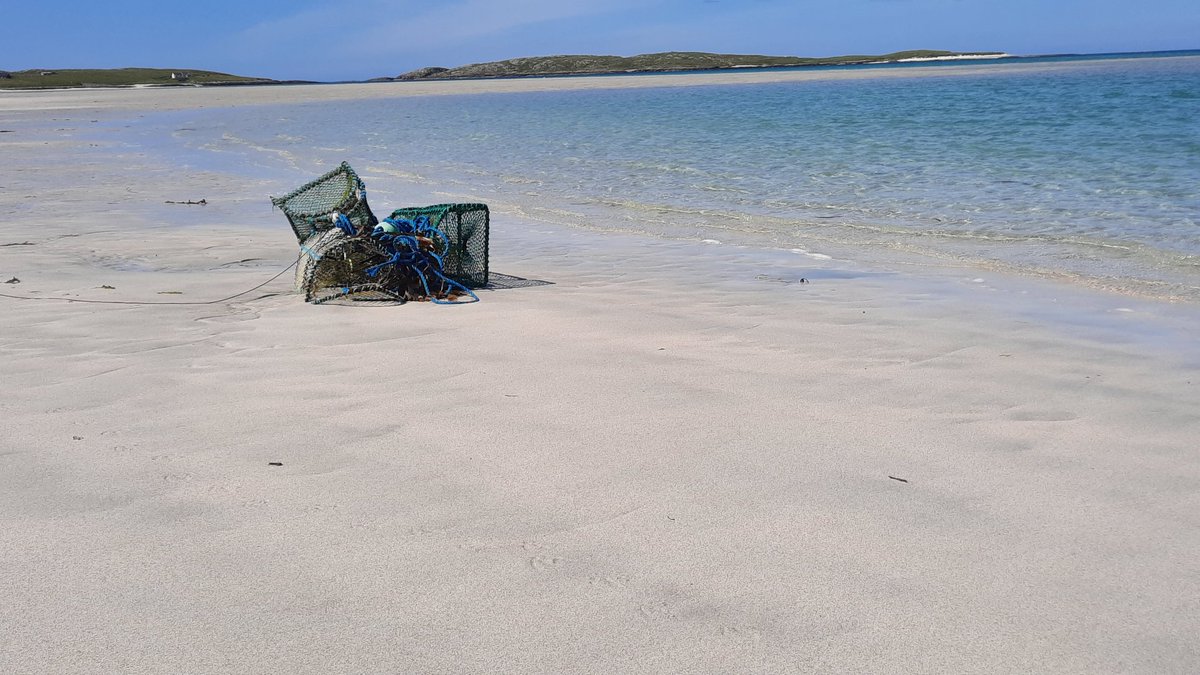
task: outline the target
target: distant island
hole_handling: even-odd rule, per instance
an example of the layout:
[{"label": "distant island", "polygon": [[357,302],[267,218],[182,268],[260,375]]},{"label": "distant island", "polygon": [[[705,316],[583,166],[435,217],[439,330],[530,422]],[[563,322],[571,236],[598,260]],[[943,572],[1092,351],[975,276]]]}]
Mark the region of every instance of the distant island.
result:
[{"label": "distant island", "polygon": [[138,68],[122,68],[118,69],[35,69],[19,71],[0,71],[0,89],[41,89],[99,87],[227,85],[274,84],[278,81],[262,78],[248,77],[201,70]]},{"label": "distant island", "polygon": [[[1001,52],[958,52],[939,50],[910,50],[881,55],[854,55],[816,58],[781,56],[719,54],[700,52],[667,52],[626,57],[593,55],[566,55],[520,58],[448,68],[426,67],[393,77],[372,78],[370,82],[615,74],[785,67],[847,65],[994,58],[1009,56]],[[0,89],[47,89],[93,87],[181,86],[214,86],[313,83],[309,81],[284,81],[201,70],[138,68],[114,69],[35,69],[16,71],[0,71]]]},{"label": "distant island", "polygon": [[806,57],[718,54],[702,52],[665,52],[628,57],[587,55],[567,55],[518,58],[500,61],[468,65],[454,68],[426,67],[393,77],[377,78],[372,81],[396,81],[585,75],[693,71],[705,70],[844,65],[992,58],[1009,56],[1001,52],[958,52],[939,50],[910,50],[881,55],[854,55],[814,58]]}]

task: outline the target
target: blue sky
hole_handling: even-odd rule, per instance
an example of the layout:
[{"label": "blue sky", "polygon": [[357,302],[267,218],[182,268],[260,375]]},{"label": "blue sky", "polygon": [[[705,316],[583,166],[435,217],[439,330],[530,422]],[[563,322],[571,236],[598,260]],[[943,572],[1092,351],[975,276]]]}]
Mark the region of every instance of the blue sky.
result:
[{"label": "blue sky", "polygon": [[917,48],[1008,51],[1015,54],[1159,50],[1200,48],[1200,0],[391,0],[193,0],[187,4],[145,0],[48,0],[9,3],[0,15],[0,69],[112,67],[136,66],[205,69],[282,79],[342,80],[394,75],[426,65],[452,66],[516,57],[567,53],[628,55],[673,50],[812,56],[886,52]]}]

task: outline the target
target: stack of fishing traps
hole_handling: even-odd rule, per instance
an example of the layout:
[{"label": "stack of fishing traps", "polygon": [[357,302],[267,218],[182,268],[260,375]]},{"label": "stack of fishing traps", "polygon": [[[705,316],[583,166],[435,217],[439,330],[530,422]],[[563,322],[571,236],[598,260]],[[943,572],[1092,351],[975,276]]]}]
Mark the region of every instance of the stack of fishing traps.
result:
[{"label": "stack of fishing traps", "polygon": [[308,302],[322,303],[334,300],[353,302],[401,302],[416,300],[450,303],[479,300],[471,290],[488,285],[489,210],[485,204],[447,204],[397,209],[381,222],[374,216],[368,204],[364,183],[345,161],[339,167],[283,197],[271,199],[285,214],[300,243],[301,253],[297,267],[296,283]]}]

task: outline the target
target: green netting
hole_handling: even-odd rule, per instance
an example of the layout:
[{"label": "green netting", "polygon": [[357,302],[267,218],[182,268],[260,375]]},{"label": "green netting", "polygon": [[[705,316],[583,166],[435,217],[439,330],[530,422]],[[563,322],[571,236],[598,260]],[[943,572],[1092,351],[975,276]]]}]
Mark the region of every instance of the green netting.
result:
[{"label": "green netting", "polygon": [[338,167],[282,197],[272,197],[272,203],[285,213],[298,240],[303,243],[316,232],[331,229],[338,213],[347,216],[358,232],[369,232],[378,222],[367,202],[364,184],[348,163],[342,162]]},{"label": "green netting", "polygon": [[412,221],[421,216],[428,217],[432,225],[444,234],[449,244],[447,252],[437,251],[443,256],[442,265],[445,276],[470,288],[481,288],[487,285],[489,275],[488,256],[490,217],[487,204],[465,203],[402,208],[392,211],[391,219]]}]

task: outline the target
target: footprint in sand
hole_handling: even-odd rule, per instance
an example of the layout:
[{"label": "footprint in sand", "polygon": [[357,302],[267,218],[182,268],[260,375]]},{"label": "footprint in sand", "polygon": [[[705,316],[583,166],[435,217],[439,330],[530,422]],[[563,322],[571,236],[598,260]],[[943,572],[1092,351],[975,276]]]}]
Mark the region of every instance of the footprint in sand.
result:
[{"label": "footprint in sand", "polygon": [[629,587],[632,581],[630,577],[621,575],[614,576],[604,575],[599,575],[588,578],[588,584],[596,586],[602,586],[617,589],[625,588]]},{"label": "footprint in sand", "polygon": [[762,632],[756,628],[744,626],[721,626],[718,630],[718,635],[735,639],[757,642],[762,639]]},{"label": "footprint in sand", "polygon": [[638,613],[645,618],[650,619],[673,619],[677,618],[666,601],[658,601],[640,604],[637,608]]},{"label": "footprint in sand", "polygon": [[1072,421],[1078,419],[1078,415],[1072,412],[1066,411],[1040,410],[1020,410],[1009,414],[1009,419],[1016,421],[1053,422]]},{"label": "footprint in sand", "polygon": [[246,308],[234,309],[227,313],[198,317],[193,321],[204,323],[234,323],[254,320],[260,318],[260,313],[255,310]]},{"label": "footprint in sand", "polygon": [[527,560],[528,565],[534,570],[540,572],[547,572],[559,567],[563,564],[564,559],[559,557],[535,556]]}]

